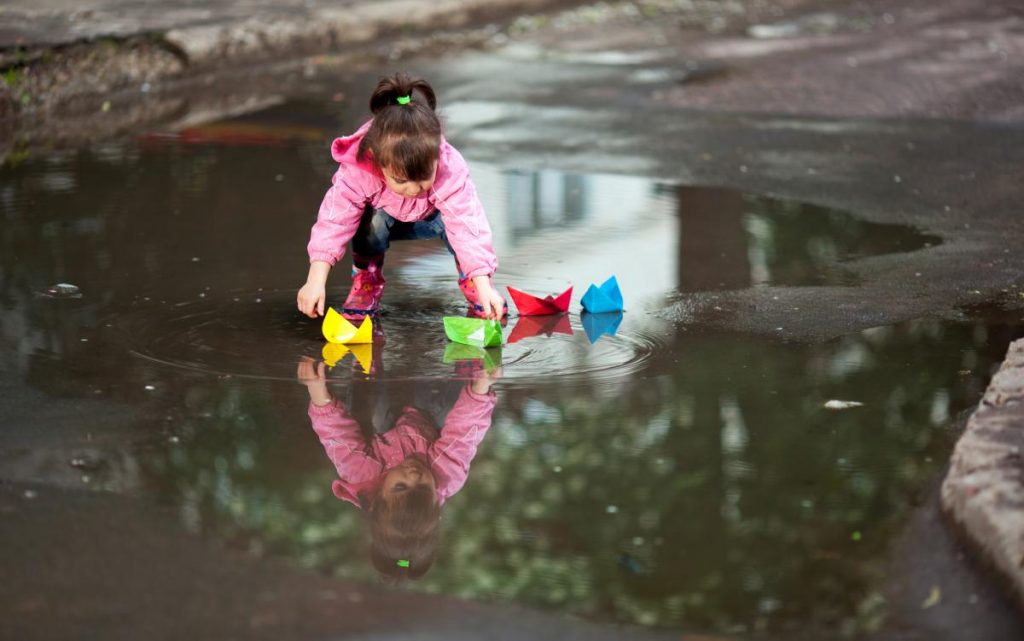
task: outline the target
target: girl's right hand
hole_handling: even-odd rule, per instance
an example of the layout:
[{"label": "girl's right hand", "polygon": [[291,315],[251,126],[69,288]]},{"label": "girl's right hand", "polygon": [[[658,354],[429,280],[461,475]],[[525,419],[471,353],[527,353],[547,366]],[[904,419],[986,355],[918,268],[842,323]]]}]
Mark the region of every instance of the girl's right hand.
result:
[{"label": "girl's right hand", "polygon": [[299,291],[297,295],[297,308],[304,314],[311,318],[324,315],[326,293],[324,284],[314,283],[307,282]]},{"label": "girl's right hand", "polygon": [[296,377],[301,383],[308,385],[318,385],[324,383],[326,380],[325,364],[307,356],[303,356],[300,361],[297,368]]},{"label": "girl's right hand", "polygon": [[327,389],[325,364],[308,357],[302,357],[298,366],[296,375],[298,380],[306,386],[311,402],[317,406],[324,406],[333,402],[333,397]]}]

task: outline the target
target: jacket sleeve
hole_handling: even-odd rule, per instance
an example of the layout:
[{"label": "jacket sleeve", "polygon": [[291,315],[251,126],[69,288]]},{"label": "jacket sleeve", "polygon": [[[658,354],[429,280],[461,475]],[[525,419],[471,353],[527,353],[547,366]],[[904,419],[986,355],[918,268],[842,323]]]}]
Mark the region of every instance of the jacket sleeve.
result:
[{"label": "jacket sleeve", "polygon": [[372,187],[358,169],[354,170],[341,166],[332,178],[332,186],[325,195],[319,210],[317,220],[312,227],[307,250],[310,262],[317,261],[326,261],[332,266],[344,255],[346,246],[358,228],[364,209],[372,194]]},{"label": "jacket sleeve", "polygon": [[446,498],[457,492],[465,483],[471,462],[477,452],[477,448],[491,426],[493,412],[496,405],[496,394],[492,391],[483,395],[473,392],[470,385],[466,385],[449,413],[442,429],[440,438],[431,446],[430,457],[434,470],[439,473],[438,483],[441,494]]},{"label": "jacket sleeve", "polygon": [[321,407],[310,402],[308,413],[313,427],[328,457],[334,465],[340,478],[344,481],[352,483],[359,483],[376,477],[381,472],[381,465],[369,454],[369,447],[363,438],[359,424],[349,416],[342,405],[336,400]]},{"label": "jacket sleeve", "polygon": [[444,150],[445,170],[444,183],[436,192],[437,197],[436,204],[441,213],[447,236],[462,270],[467,277],[493,274],[497,268],[498,262],[492,243],[492,232],[483,207],[470,176],[468,167],[459,153],[449,145]]}]

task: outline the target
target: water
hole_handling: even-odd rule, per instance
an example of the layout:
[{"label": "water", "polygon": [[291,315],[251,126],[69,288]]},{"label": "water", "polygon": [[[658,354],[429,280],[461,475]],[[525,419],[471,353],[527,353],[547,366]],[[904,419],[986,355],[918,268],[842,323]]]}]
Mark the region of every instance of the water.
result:
[{"label": "water", "polygon": [[[325,386],[368,435],[388,428],[407,405],[443,418],[450,399],[487,373],[497,380],[498,400],[463,487],[445,503],[434,565],[424,578],[402,589],[550,608],[603,621],[710,630],[870,629],[884,579],[889,543],[949,455],[952,424],[975,401],[1016,329],[979,319],[956,324],[923,319],[811,345],[670,325],[654,313],[690,292],[765,286],[857,286],[856,260],[919,250],[942,241],[912,228],[863,222],[855,213],[721,189],[657,183],[637,176],[584,175],[473,163],[473,173],[492,222],[502,263],[500,283],[543,294],[575,286],[573,313],[549,323],[510,317],[504,335],[515,340],[481,358],[448,349],[439,317],[464,312],[450,258],[438,243],[397,244],[387,258],[388,289],[378,338],[360,360],[350,354],[326,371]],[[293,104],[179,133],[159,132],[26,161],[0,172],[0,297],[3,338],[0,365],[6,388],[131,408],[132,439],[106,441],[69,465],[94,488],[131,493],[175,509],[183,530],[344,578],[375,583],[360,511],[331,494],[337,472],[309,426],[307,388],[295,381],[302,359],[321,360],[319,326],[294,311],[294,294],[305,275],[307,230],[333,169],[323,139],[354,124],[347,117]],[[577,302],[587,285],[615,273],[622,284],[627,309],[614,333],[589,336]],[[8,477],[66,484],[66,475],[23,463],[65,452],[7,449]],[[335,304],[345,295],[347,264],[337,266],[328,293]],[[62,281],[78,286],[79,298],[55,298],[46,292]],[[835,412],[823,408],[830,399],[862,402],[864,407]],[[10,417],[3,426],[9,438],[28,428]]]}]

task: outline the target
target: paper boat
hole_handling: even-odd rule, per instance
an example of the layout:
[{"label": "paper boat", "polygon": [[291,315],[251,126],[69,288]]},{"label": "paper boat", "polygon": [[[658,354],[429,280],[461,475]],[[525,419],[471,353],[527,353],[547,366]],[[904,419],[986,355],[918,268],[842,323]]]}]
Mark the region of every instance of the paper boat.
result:
[{"label": "paper boat", "polygon": [[539,317],[535,316],[520,316],[517,321],[508,338],[508,343],[511,344],[527,338],[538,336],[542,334],[549,337],[556,333],[561,334],[572,335],[573,332],[568,315]]},{"label": "paper boat", "polygon": [[619,311],[617,312],[591,313],[584,312],[581,316],[581,322],[585,332],[591,344],[596,343],[599,338],[604,335],[615,336],[623,317],[623,313]]},{"label": "paper boat", "polygon": [[584,295],[581,300],[582,305],[585,310],[592,313],[617,312],[623,310],[623,297],[615,276],[611,276],[599,287],[592,284]]},{"label": "paper boat", "polygon": [[502,365],[502,351],[500,347],[488,348],[483,348],[457,343],[450,343],[446,346],[442,361],[446,364],[458,363],[468,361],[479,361],[487,370],[492,370]]},{"label": "paper boat", "polygon": [[442,318],[447,337],[453,342],[480,347],[493,347],[502,345],[502,328],[498,320],[493,320],[465,317],[456,317],[451,316]]},{"label": "paper boat", "polygon": [[373,344],[355,344],[347,345],[329,342],[325,344],[322,350],[322,356],[325,363],[330,367],[335,367],[347,354],[351,353],[358,362],[365,374],[370,374],[372,363],[372,356]]},{"label": "paper boat", "polygon": [[358,328],[351,322],[332,308],[327,311],[323,322],[322,331],[324,336],[330,343],[345,344],[363,344],[372,343],[373,337],[373,322],[369,315],[364,318]]},{"label": "paper boat", "polygon": [[509,286],[507,289],[521,316],[558,314],[568,311],[573,288],[572,286],[556,297],[551,295],[541,298]]}]

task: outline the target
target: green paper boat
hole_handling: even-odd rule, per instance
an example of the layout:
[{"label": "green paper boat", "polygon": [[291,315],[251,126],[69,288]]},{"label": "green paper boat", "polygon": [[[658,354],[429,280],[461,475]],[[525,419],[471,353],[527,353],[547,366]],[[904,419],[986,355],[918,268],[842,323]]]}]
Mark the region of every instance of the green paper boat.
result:
[{"label": "green paper boat", "polygon": [[492,348],[482,348],[464,344],[454,343],[449,343],[445,349],[443,357],[443,363],[450,364],[475,360],[481,360],[485,369],[492,370],[502,365],[502,352],[500,347]]},{"label": "green paper boat", "polygon": [[493,320],[465,317],[449,317],[443,318],[446,335],[453,342],[480,347],[493,347],[502,345],[502,328],[498,320]]}]

